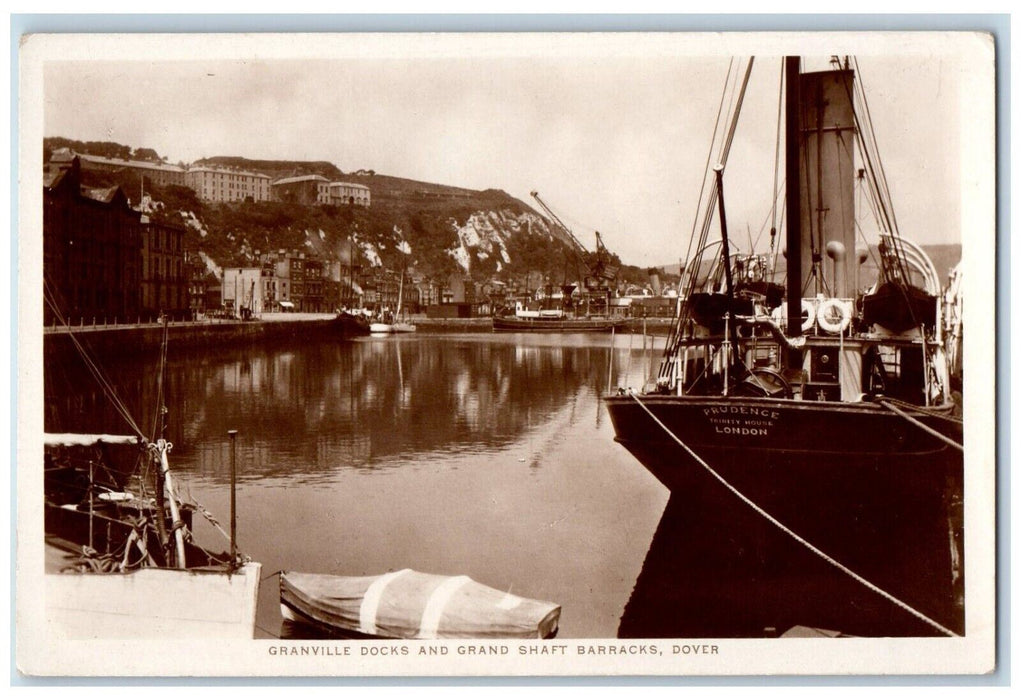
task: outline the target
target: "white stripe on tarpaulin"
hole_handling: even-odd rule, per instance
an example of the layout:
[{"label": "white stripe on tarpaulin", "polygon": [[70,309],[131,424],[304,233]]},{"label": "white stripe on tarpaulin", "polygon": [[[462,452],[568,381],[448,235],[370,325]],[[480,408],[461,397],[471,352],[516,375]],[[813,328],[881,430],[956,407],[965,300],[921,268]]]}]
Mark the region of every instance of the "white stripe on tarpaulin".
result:
[{"label": "white stripe on tarpaulin", "polygon": [[521,598],[513,595],[508,592],[496,605],[499,608],[505,610],[510,610],[518,606],[523,602]]},{"label": "white stripe on tarpaulin", "polygon": [[390,572],[379,577],[367,588],[360,607],[359,631],[365,634],[377,635],[376,620],[379,606],[384,589],[394,579],[412,570],[404,569],[394,572]]},{"label": "white stripe on tarpaulin", "polygon": [[438,586],[430,597],[423,612],[419,634],[421,639],[435,639],[437,634],[440,619],[447,604],[454,593],[471,580],[470,577],[462,575],[448,579]]}]

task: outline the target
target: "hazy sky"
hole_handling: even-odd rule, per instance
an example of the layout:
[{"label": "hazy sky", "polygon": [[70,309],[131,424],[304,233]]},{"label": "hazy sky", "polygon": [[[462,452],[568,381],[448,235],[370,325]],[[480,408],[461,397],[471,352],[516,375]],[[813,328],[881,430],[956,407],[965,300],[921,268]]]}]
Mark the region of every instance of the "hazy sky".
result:
[{"label": "hazy sky", "polygon": [[[529,192],[534,189],[591,249],[597,228],[608,247],[630,264],[648,265],[675,262],[685,251],[729,58],[713,48],[694,54],[682,35],[656,41],[653,51],[644,51],[642,34],[604,44],[601,39],[561,41],[554,35],[523,42],[517,50],[488,50],[477,43],[406,52],[396,49],[374,52],[372,38],[362,38],[358,50],[306,52],[261,51],[243,47],[235,60],[220,51],[177,52],[174,60],[132,48],[115,60],[92,60],[91,56],[45,63],[43,134],[151,147],[174,162],[224,154],[260,159],[329,160],[346,172],[364,168],[390,175],[476,189],[499,188],[533,205]],[[953,54],[944,55],[932,41],[927,50],[867,51],[857,56],[902,232],[924,243],[960,242],[962,111],[962,78]],[[770,212],[780,61],[777,54],[757,58],[725,180],[730,230],[739,244],[757,236]],[[805,61],[808,68],[827,68],[828,52],[819,51]]]}]

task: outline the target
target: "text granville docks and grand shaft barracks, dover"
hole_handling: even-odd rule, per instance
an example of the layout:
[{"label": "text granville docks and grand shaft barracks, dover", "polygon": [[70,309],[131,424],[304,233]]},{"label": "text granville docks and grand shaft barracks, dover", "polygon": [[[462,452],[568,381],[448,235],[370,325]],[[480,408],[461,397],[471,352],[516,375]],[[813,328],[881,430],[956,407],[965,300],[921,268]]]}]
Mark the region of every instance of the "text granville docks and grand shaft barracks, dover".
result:
[{"label": "text granville docks and grand shaft barracks, dover", "polygon": [[672,656],[719,655],[718,644],[680,643],[668,645],[611,643],[605,644],[564,644],[520,644],[516,645],[498,644],[426,644],[419,646],[404,644],[372,645],[318,645],[296,644],[270,645],[267,653],[271,656],[302,657],[397,657],[420,656],[641,656]]}]

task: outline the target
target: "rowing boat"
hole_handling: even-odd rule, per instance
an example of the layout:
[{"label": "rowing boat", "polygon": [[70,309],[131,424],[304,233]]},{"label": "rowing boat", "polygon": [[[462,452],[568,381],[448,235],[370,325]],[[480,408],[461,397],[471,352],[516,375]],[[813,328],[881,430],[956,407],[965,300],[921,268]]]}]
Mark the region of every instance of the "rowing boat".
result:
[{"label": "rowing boat", "polygon": [[404,569],[375,576],[346,576],[293,572],[280,572],[281,615],[287,620],[311,625],[327,632],[344,636],[360,635],[396,639],[529,638],[547,639],[556,635],[561,607],[553,603],[529,599],[500,591],[479,583],[466,576],[442,576]]}]

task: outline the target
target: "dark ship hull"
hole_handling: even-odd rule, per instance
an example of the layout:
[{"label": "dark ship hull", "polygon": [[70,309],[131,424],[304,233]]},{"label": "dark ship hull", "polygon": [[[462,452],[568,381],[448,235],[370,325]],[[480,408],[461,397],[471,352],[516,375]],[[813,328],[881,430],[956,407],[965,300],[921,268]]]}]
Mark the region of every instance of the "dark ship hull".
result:
[{"label": "dark ship hull", "polygon": [[362,336],[366,336],[370,334],[370,325],[367,319],[360,315],[344,312],[340,312],[332,322],[342,338],[349,338]]},{"label": "dark ship hull", "polygon": [[570,333],[609,332],[625,324],[623,319],[591,318],[582,317],[543,318],[493,317],[493,331],[504,332]]},{"label": "dark ship hull", "polygon": [[[963,633],[963,565],[959,548],[962,471],[962,453],[882,407],[866,403],[842,404],[762,398],[663,396],[645,395],[640,401],[675,435],[731,486],[803,539],[865,579],[957,634]],[[806,548],[728,489],[660,426],[632,396],[609,396],[606,403],[619,441],[672,492],[671,502],[727,546],[717,549],[713,577],[724,579],[727,571],[755,562],[744,579],[762,579],[763,590],[801,590],[800,600],[808,605],[796,624],[829,628],[848,634],[892,636],[939,635],[939,630],[883,599],[878,614],[864,614],[862,605],[841,591],[841,585],[878,600],[869,589]],[[703,624],[695,614],[681,636],[740,636],[760,634],[768,625],[768,615],[740,616],[741,626],[729,629],[718,615]],[[917,412],[913,416],[959,442],[960,424],[948,417]],[[698,605],[733,608],[724,586],[712,586]],[[840,586],[813,586],[806,561],[842,582]]]}]

